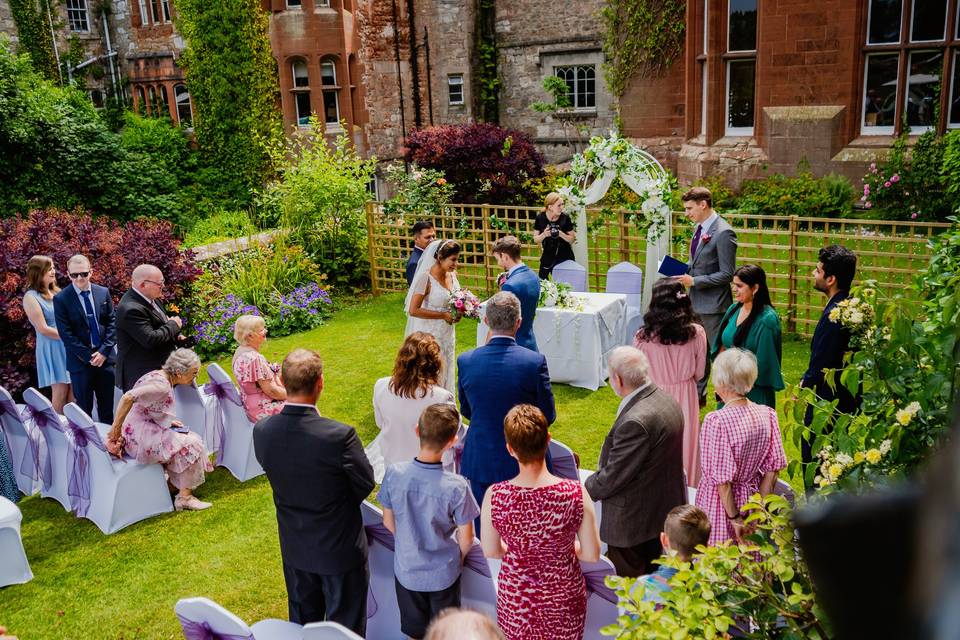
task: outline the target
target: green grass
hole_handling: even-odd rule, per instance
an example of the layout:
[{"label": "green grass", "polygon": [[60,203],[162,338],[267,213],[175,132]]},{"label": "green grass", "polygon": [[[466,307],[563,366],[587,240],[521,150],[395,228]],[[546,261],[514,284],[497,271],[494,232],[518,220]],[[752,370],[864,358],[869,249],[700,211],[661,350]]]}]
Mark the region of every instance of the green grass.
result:
[{"label": "green grass", "polygon": [[[264,477],[240,484],[225,469],[216,469],[197,493],[215,506],[205,512],[164,514],[105,537],[90,521],[73,517],[54,501],[33,497],[22,500],[24,544],[35,576],[30,583],[0,589],[0,623],[25,640],[58,639],[182,638],[172,607],[179,598],[200,595],[211,597],[250,623],[266,617],[286,618],[286,596],[282,578],[275,514],[268,483]],[[355,425],[364,443],[372,440],[376,433],[372,405],[373,381],[390,373],[395,352],[403,337],[402,295],[390,295],[362,301],[337,313],[329,323],[307,333],[268,341],[263,349],[269,360],[278,360],[290,349],[301,346],[317,349],[324,356],[326,385],[319,404],[322,414]],[[585,467],[595,467],[602,441],[614,418],[618,400],[607,386],[596,392],[555,385],[558,416],[551,433],[579,453]],[[805,368],[808,351],[805,341],[784,341],[784,378],[794,384]],[[472,349],[475,336],[472,324],[464,322],[458,332],[458,350]],[[787,443],[789,459],[797,455]],[[229,357],[220,362],[229,369]]]}]

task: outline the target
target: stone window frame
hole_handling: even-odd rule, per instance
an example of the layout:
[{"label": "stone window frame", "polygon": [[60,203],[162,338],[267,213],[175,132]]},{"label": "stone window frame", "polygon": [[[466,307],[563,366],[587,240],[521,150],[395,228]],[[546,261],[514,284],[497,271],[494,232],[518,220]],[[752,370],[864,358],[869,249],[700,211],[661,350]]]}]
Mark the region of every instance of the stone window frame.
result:
[{"label": "stone window frame", "polygon": [[88,5],[86,0],[66,0],[64,4],[66,11],[69,28],[71,32],[86,33],[90,32],[90,25]]},{"label": "stone window frame", "polygon": [[[294,113],[296,125],[301,128],[309,127],[309,120],[313,113],[310,82],[309,65],[306,57],[302,56],[292,56],[288,60],[291,76],[290,91],[294,104]],[[297,65],[303,65],[303,69],[306,73],[306,84],[297,84]],[[305,105],[308,109],[306,115],[300,112]]]},{"label": "stone window frame", "polygon": [[[730,49],[731,12],[735,0],[726,0],[726,4],[723,19],[724,23],[722,32],[724,36],[723,58],[724,90],[723,98],[724,110],[724,122],[723,131],[725,136],[734,137],[753,137],[756,131],[757,119],[757,88],[756,84],[757,72],[757,48],[760,38],[760,0],[753,0],[757,14],[755,40],[753,49]],[[753,123],[750,127],[740,126],[730,126],[731,107],[730,81],[732,75],[731,70],[734,65],[744,65],[753,64]]]},{"label": "stone window frame", "polygon": [[[448,101],[448,106],[461,106],[465,105],[465,90],[464,73],[452,73],[447,75]],[[459,98],[458,100],[454,98],[455,88],[459,91]]]},{"label": "stone window frame", "polygon": [[[340,129],[341,110],[339,96],[341,87],[338,82],[337,63],[337,59],[332,56],[325,56],[320,61],[321,85],[321,89],[323,100],[323,108],[324,122],[327,130],[332,131]],[[328,95],[333,97],[336,114],[336,120],[327,120],[327,99]],[[333,81],[332,84],[327,84],[324,72],[325,67],[331,69]]]},{"label": "stone window frame", "polygon": [[[597,65],[593,63],[584,63],[582,64],[568,64],[554,65],[552,71],[553,75],[559,77],[567,83],[566,71],[573,72],[573,91],[566,94],[572,105],[568,110],[575,113],[595,113],[597,109]],[[578,90],[581,78],[579,76],[581,71],[590,72],[592,78],[586,77],[582,79],[586,82],[592,81],[593,91],[586,91],[582,93]],[[582,96],[584,104],[578,104]],[[560,71],[564,71],[564,76],[560,75]]]},{"label": "stone window frame", "polygon": [[[174,100],[176,108],[177,118],[178,123],[182,125],[186,124],[187,128],[192,128],[193,121],[192,98],[187,87],[184,83],[176,83],[173,88]],[[183,116],[183,107],[186,106],[187,116],[186,121]],[[186,101],[180,99],[185,95]]]},{"label": "stone window frame", "polygon": [[302,0],[285,0],[285,5],[284,5],[287,10],[302,10]]},{"label": "stone window frame", "polygon": [[[960,48],[960,0],[946,0],[944,38],[937,40],[913,40],[915,0],[900,0],[900,21],[899,38],[897,42],[869,43],[874,0],[861,0],[864,16],[860,36],[860,60],[859,79],[860,85],[857,122],[861,136],[899,136],[904,130],[903,119],[910,103],[909,78],[908,70],[915,54],[934,52],[941,55],[939,119],[930,126],[914,124],[910,126],[911,135],[933,130],[941,133],[950,128],[960,128],[960,113],[955,121],[951,122],[950,108],[954,102],[960,103],[960,83],[957,79]],[[867,77],[870,57],[882,55],[897,55],[896,91],[894,97],[894,114],[892,126],[872,126],[866,124],[867,92]]]}]

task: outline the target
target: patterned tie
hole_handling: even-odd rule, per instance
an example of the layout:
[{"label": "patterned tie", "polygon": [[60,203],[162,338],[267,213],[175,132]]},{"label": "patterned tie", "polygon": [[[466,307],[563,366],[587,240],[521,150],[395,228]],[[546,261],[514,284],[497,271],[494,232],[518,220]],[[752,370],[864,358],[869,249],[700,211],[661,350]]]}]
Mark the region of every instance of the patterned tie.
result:
[{"label": "patterned tie", "polygon": [[90,299],[91,293],[89,290],[81,291],[81,294],[90,331],[90,339],[92,348],[97,349],[101,343],[100,333],[93,306]]},{"label": "patterned tie", "polygon": [[702,226],[698,224],[690,246],[690,255],[692,259],[695,255],[701,238]]}]

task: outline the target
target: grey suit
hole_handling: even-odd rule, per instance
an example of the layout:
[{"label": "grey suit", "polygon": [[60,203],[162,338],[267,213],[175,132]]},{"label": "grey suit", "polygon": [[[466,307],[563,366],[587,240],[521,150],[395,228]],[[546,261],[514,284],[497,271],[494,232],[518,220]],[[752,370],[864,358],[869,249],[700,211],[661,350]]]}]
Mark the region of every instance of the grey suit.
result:
[{"label": "grey suit", "polygon": [[[699,315],[707,337],[708,345],[714,345],[723,315],[732,303],[731,284],[736,265],[737,236],[735,232],[723,218],[717,216],[708,229],[704,229],[696,252],[689,261],[689,272],[694,281],[689,291],[693,310]],[[705,398],[705,391],[710,369],[708,361],[704,376],[698,383],[698,392],[701,398]],[[708,236],[709,240],[705,241],[703,236]]]},{"label": "grey suit", "polygon": [[648,560],[659,557],[659,538],[667,513],[676,506],[687,502],[682,461],[684,419],[679,406],[671,396],[651,383],[631,399],[618,416],[602,445],[597,471],[584,482],[591,499],[603,501],[600,529],[601,538],[613,551],[608,553],[618,570],[618,575],[640,575],[630,567],[620,566],[615,548],[626,549],[643,545],[651,549]]}]

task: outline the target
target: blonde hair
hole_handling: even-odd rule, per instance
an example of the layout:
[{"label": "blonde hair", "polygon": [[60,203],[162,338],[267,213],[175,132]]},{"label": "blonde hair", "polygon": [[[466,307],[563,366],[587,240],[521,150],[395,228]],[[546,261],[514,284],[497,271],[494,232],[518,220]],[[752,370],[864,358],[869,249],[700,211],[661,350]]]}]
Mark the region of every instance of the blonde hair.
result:
[{"label": "blonde hair", "polygon": [[753,387],[758,375],[758,366],[756,356],[750,351],[734,347],[725,350],[716,357],[712,364],[711,379],[715,388],[723,387],[742,396],[746,396]]},{"label": "blonde hair", "polygon": [[544,212],[551,206],[558,201],[562,201],[563,197],[560,193],[556,192],[549,192],[545,198],[544,203]]},{"label": "blonde hair", "polygon": [[234,331],[234,339],[241,345],[245,345],[248,338],[265,325],[264,319],[260,316],[247,314],[239,316],[235,322]]}]

